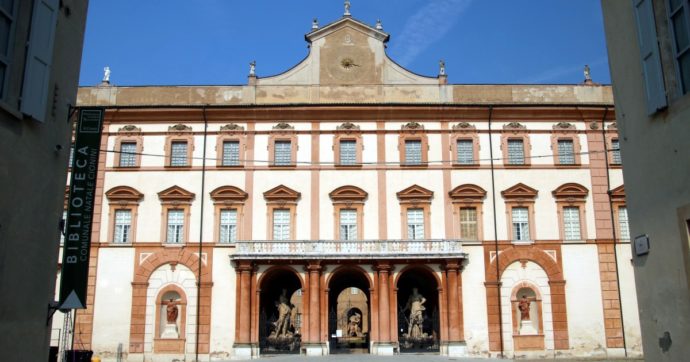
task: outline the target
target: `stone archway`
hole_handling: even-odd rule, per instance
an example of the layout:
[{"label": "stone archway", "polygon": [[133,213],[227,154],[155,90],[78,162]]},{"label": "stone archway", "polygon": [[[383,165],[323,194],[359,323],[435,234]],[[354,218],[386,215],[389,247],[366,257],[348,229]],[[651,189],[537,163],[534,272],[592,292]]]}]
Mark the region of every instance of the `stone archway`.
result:
[{"label": "stone archway", "polygon": [[397,291],[397,328],[400,353],[436,352],[440,352],[441,306],[439,295],[439,281],[437,276],[429,269],[421,265],[408,267],[401,272],[397,279],[396,287]]},{"label": "stone archway", "polygon": [[[329,348],[331,353],[369,353],[371,323],[371,296],[370,291],[372,283],[365,271],[359,268],[346,266],[336,269],[327,280],[328,290],[327,312]],[[354,315],[359,312],[359,316]]]},{"label": "stone archway", "polygon": [[257,283],[259,289],[258,318],[258,340],[261,354],[270,354],[299,353],[302,339],[301,324],[303,311],[302,306],[302,299],[303,283],[296,271],[288,267],[275,267],[265,271]]}]

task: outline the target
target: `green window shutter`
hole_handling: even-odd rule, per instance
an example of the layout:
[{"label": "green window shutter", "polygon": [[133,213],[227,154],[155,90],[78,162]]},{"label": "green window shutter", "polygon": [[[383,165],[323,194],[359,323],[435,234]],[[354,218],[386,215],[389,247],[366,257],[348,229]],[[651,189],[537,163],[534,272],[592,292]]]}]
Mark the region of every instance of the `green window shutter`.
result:
[{"label": "green window shutter", "polygon": [[31,27],[30,31],[21,101],[21,112],[41,122],[45,122],[48,102],[50,75],[56,26],[59,7],[59,0],[35,0],[31,22]]},{"label": "green window shutter", "polygon": [[634,8],[635,18],[637,25],[639,45],[645,85],[648,114],[651,115],[667,106],[667,102],[663,74],[659,52],[652,0],[632,0]]}]

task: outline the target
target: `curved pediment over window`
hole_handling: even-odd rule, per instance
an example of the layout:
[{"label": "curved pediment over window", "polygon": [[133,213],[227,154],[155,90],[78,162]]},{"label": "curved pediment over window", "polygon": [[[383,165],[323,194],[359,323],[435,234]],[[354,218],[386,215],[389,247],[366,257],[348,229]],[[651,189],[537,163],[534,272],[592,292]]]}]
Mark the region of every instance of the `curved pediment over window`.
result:
[{"label": "curved pediment over window", "polygon": [[301,193],[298,192],[284,185],[279,185],[263,193],[265,199],[270,202],[271,201],[288,201],[295,202],[301,197]]},{"label": "curved pediment over window", "polygon": [[501,192],[502,196],[507,199],[533,199],[537,197],[538,191],[522,183],[519,183]]},{"label": "curved pediment over window", "polygon": [[401,202],[419,202],[421,201],[430,202],[433,197],[433,191],[429,190],[425,188],[415,184],[395,194]]},{"label": "curved pediment over window", "polygon": [[163,203],[169,202],[173,203],[176,202],[180,202],[191,203],[195,197],[195,194],[175,185],[164,190],[158,193],[159,198]]},{"label": "curved pediment over window", "polygon": [[227,186],[222,186],[215,189],[210,193],[210,197],[217,203],[219,202],[223,202],[244,203],[248,196],[246,192],[236,186]]},{"label": "curved pediment over window", "polygon": [[117,186],[112,188],[108,191],[105,194],[109,201],[132,202],[140,202],[144,195],[140,192],[132,187],[126,186]]},{"label": "curved pediment over window", "polygon": [[365,191],[358,187],[350,185],[346,185],[337,188],[328,194],[333,202],[344,202],[348,201],[355,202],[364,202],[368,195]]},{"label": "curved pediment over window", "polygon": [[551,193],[555,198],[562,199],[573,198],[578,199],[582,199],[586,198],[589,192],[587,188],[582,185],[575,183],[567,183],[560,186]]},{"label": "curved pediment over window", "polygon": [[464,184],[459,186],[458,186],[449,192],[449,196],[453,199],[467,199],[480,200],[485,198],[487,192],[479,186],[472,184]]}]

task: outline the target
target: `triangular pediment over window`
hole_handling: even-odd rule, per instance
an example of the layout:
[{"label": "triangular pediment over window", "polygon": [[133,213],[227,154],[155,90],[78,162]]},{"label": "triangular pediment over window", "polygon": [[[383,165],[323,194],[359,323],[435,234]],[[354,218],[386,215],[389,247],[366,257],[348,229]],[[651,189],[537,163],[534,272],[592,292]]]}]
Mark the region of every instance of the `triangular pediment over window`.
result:
[{"label": "triangular pediment over window", "polygon": [[237,187],[233,186],[222,186],[217,188],[210,193],[211,198],[216,202],[243,202],[247,199],[248,195],[246,192]]},{"label": "triangular pediment over window", "polygon": [[329,195],[333,202],[344,201],[353,201],[362,202],[366,199],[368,195],[365,191],[360,188],[355,186],[348,185],[339,187],[329,193]]},{"label": "triangular pediment over window", "polygon": [[413,185],[401,191],[396,194],[400,201],[417,201],[421,200],[430,201],[433,196],[433,192],[425,188],[418,185]]},{"label": "triangular pediment over window", "polygon": [[553,196],[556,198],[573,198],[582,199],[587,197],[588,193],[588,189],[580,184],[574,183],[567,183],[562,185],[552,192]]},{"label": "triangular pediment over window", "polygon": [[505,198],[533,199],[537,197],[538,191],[522,183],[519,183],[501,192],[501,195]]},{"label": "triangular pediment over window", "polygon": [[280,185],[273,188],[263,193],[265,199],[268,201],[296,201],[300,198],[301,194],[298,192],[284,185]]},{"label": "triangular pediment over window", "polygon": [[472,184],[464,184],[459,186],[458,186],[449,192],[449,196],[453,199],[473,199],[478,200],[484,198],[487,192],[479,186]]},{"label": "triangular pediment over window", "polygon": [[195,194],[188,191],[176,185],[162,191],[158,193],[159,199],[164,202],[191,202],[195,198]]},{"label": "triangular pediment over window", "polygon": [[625,193],[625,189],[624,185],[620,185],[622,186],[617,187],[612,190],[611,191],[611,198],[615,201],[625,201],[625,197],[626,197]]},{"label": "triangular pediment over window", "polygon": [[137,203],[145,196],[141,192],[131,187],[127,186],[115,186],[105,193],[109,201],[117,201],[124,202],[122,201],[137,202]]}]

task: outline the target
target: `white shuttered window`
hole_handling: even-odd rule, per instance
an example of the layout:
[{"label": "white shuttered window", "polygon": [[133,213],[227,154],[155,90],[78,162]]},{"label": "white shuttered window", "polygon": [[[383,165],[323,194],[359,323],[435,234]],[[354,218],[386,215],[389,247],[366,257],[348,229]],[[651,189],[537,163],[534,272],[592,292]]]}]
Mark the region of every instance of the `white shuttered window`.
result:
[{"label": "white shuttered window", "polygon": [[341,140],[339,143],[339,149],[340,165],[356,165],[356,141],[352,140]]},{"label": "white shuttered window", "polygon": [[239,166],[239,150],[240,150],[238,141],[224,141],[223,144],[223,151],[222,166]]},{"label": "white shuttered window", "polygon": [[131,210],[115,210],[115,220],[113,236],[113,243],[127,243],[131,241],[131,223],[132,219],[131,214]]},{"label": "white shuttered window", "polygon": [[223,209],[220,213],[220,227],[219,234],[221,243],[231,243],[237,240],[237,209]]},{"label": "white shuttered window", "polygon": [[184,214],[184,210],[175,209],[173,210],[168,210],[167,219],[167,234],[166,243],[183,243]]},{"label": "white shuttered window", "polygon": [[642,68],[644,78],[647,102],[647,109],[649,115],[653,114],[667,106],[666,95],[658,43],[652,0],[633,0],[638,33],[638,38]]},{"label": "white shuttered window", "polygon": [[120,146],[120,156],[119,167],[136,167],[136,143],[127,142],[123,142]]},{"label": "white shuttered window", "polygon": [[187,158],[188,148],[187,142],[171,142],[171,157],[170,166],[187,166],[188,164]]},{"label": "white shuttered window", "polygon": [[419,140],[405,140],[405,164],[412,165],[418,165],[422,163],[422,142]]},{"label": "white shuttered window", "polygon": [[357,240],[357,214],[356,210],[350,209],[340,209],[340,240]]},{"label": "white shuttered window", "polygon": [[563,207],[563,214],[564,234],[565,240],[581,240],[579,207]]},{"label": "white shuttered window", "polygon": [[524,145],[523,140],[519,139],[510,139],[507,141],[508,151],[508,164],[513,165],[521,165],[525,163],[524,154]]},{"label": "white shuttered window", "polygon": [[620,240],[630,240],[630,233],[628,219],[627,206],[621,206],[618,210],[618,218],[620,233]]},{"label": "white shuttered window", "polygon": [[423,209],[415,208],[406,209],[407,211],[408,238],[413,240],[422,239],[424,238],[424,222]]},{"label": "white shuttered window", "polygon": [[473,140],[457,140],[456,146],[457,150],[457,164],[469,165],[475,163],[474,159],[474,155]]},{"label": "white shuttered window", "polygon": [[571,165],[575,164],[574,149],[574,145],[572,140],[558,140],[558,153],[559,163],[563,165]]},{"label": "white shuttered window", "polygon": [[273,212],[273,240],[290,240],[290,211],[286,209],[274,209]]},{"label": "white shuttered window", "polygon": [[274,152],[274,165],[292,165],[291,152],[291,141],[276,141],[274,147],[275,145]]},{"label": "white shuttered window", "polygon": [[513,236],[513,240],[526,241],[530,240],[529,225],[529,221],[528,208],[522,207],[513,207],[512,210],[512,220]]}]

